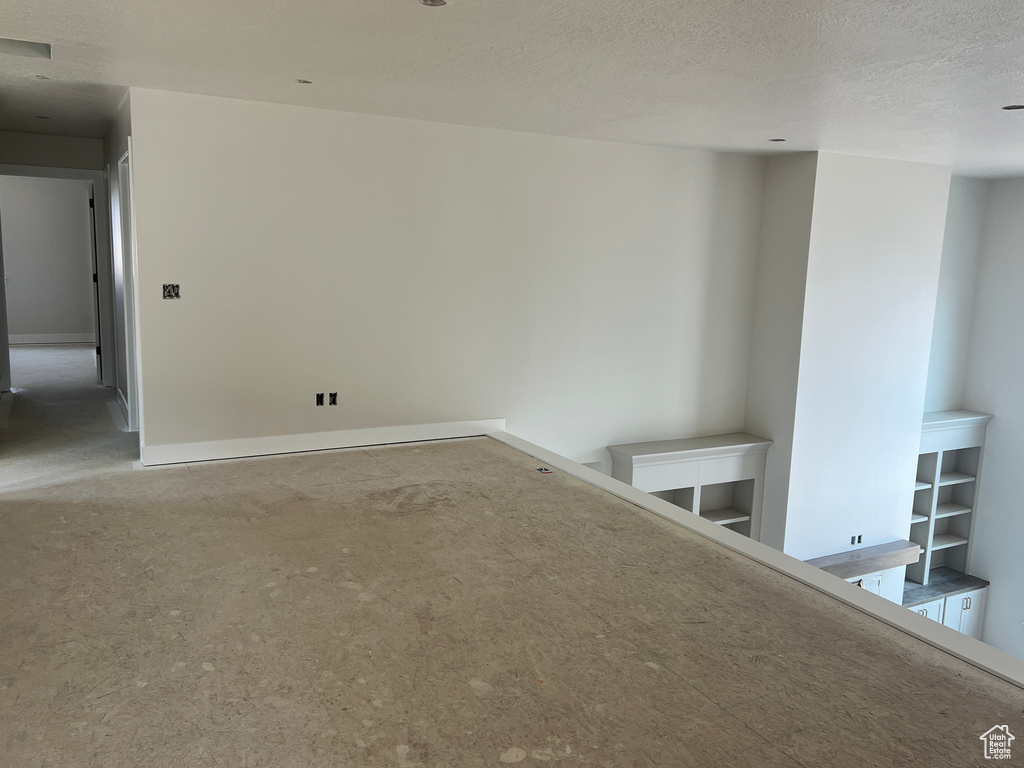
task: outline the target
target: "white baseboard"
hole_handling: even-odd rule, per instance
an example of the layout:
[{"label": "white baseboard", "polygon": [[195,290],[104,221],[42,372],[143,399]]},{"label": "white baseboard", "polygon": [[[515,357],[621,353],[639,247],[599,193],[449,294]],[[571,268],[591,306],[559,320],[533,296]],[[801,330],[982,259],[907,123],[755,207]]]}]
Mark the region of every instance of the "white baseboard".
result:
[{"label": "white baseboard", "polygon": [[278,436],[273,436],[170,445],[142,445],[141,450],[141,463],[147,467],[169,464],[333,449],[475,436],[504,431],[505,419],[491,419],[474,421],[373,428]]},{"label": "white baseboard", "polygon": [[129,407],[126,399],[120,388],[116,389],[117,402],[123,414],[126,424],[129,420]]},{"label": "white baseboard", "polygon": [[108,400],[106,403],[113,422],[117,429],[122,432],[129,432],[128,423],[118,400]]},{"label": "white baseboard", "polygon": [[727,530],[677,506],[508,433],[500,432],[488,436],[536,458],[548,466],[563,471],[765,566],[790,577],[818,591],[829,595],[854,608],[1019,687],[1024,688],[1024,661],[881,597],[761,543]]},{"label": "white baseboard", "polygon": [[60,333],[58,334],[10,334],[8,342],[12,345],[55,344],[95,344],[95,333]]}]

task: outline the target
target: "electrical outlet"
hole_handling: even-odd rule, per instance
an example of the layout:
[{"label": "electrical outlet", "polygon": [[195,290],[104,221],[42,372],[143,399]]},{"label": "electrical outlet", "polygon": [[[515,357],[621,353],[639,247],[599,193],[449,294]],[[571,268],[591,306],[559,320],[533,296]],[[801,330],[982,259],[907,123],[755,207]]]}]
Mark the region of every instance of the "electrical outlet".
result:
[{"label": "electrical outlet", "polygon": [[328,406],[337,406],[338,402],[338,392],[333,392],[328,394]]},{"label": "electrical outlet", "polygon": [[315,402],[316,406],[324,406],[324,393],[317,393],[315,396]]},{"label": "electrical outlet", "polygon": [[856,543],[861,545],[862,541],[862,535],[858,535],[856,539]]},{"label": "electrical outlet", "polygon": [[856,536],[851,536],[851,542],[850,540],[851,545],[855,545],[856,543]]}]

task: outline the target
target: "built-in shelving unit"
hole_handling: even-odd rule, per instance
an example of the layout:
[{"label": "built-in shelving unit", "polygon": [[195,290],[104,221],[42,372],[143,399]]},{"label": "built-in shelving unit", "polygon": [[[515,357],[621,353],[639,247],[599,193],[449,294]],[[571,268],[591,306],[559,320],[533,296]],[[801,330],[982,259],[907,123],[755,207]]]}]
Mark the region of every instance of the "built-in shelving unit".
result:
[{"label": "built-in shelving unit", "polygon": [[757,540],[760,536],[760,520],[766,453],[772,442],[745,432],[704,437],[608,446],[613,462],[613,477],[670,502],[709,521]]},{"label": "built-in shelving unit", "polygon": [[907,580],[926,586],[934,569],[943,568],[966,574],[969,569],[970,543],[974,521],[977,490],[986,427],[992,415],[966,411],[946,411],[926,414],[924,418],[913,505],[911,512],[909,539],[921,546],[922,552],[918,561],[907,567]]}]

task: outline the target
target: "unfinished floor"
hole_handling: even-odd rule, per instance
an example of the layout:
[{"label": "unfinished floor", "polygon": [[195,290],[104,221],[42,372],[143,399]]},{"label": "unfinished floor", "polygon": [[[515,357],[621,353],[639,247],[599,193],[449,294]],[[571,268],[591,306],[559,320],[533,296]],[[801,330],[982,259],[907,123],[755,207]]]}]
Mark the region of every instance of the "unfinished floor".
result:
[{"label": "unfinished floor", "polygon": [[[487,438],[132,470],[134,435],[116,431],[107,406],[108,391],[91,384],[87,354],[21,349],[14,359],[17,393],[8,428],[0,433],[0,765],[11,768],[91,766],[165,768],[193,767],[586,765],[591,766],[919,766],[959,768],[986,764],[978,736],[996,724],[1021,725],[1024,692],[826,597],[560,472],[540,474],[536,460]],[[66,363],[63,383],[31,378],[49,355]]]}]

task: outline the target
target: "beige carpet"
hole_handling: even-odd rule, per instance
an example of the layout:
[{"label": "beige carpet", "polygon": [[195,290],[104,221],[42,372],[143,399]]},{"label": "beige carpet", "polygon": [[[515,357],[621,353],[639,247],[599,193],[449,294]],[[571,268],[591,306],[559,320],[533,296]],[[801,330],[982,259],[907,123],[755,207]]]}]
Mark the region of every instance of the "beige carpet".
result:
[{"label": "beige carpet", "polygon": [[1020,731],[1024,692],[562,473],[539,474],[534,460],[488,438],[133,470],[132,436],[116,431],[106,406],[109,392],[89,384],[88,370],[58,385],[23,379],[0,450],[0,763],[11,768],[85,766],[133,768],[343,766],[743,766],[918,766],[959,768],[985,764],[979,735],[998,723]]}]

